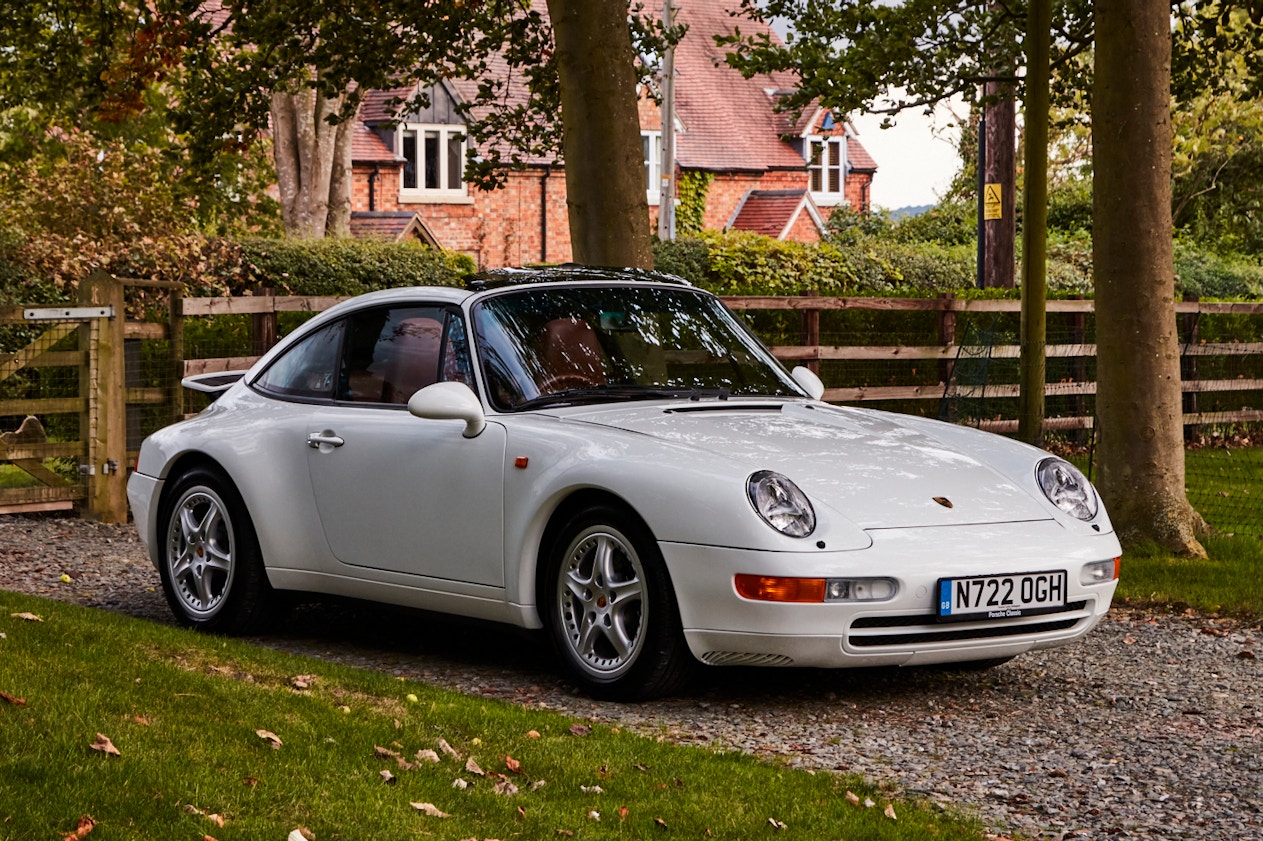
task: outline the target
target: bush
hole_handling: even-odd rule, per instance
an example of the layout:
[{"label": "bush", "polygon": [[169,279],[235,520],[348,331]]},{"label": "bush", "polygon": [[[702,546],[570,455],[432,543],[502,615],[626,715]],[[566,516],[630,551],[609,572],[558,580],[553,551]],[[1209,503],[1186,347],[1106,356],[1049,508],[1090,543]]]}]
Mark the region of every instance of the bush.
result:
[{"label": "bush", "polygon": [[1201,250],[1185,242],[1177,241],[1175,247],[1176,294],[1198,296],[1204,298],[1263,298],[1263,269],[1257,258],[1235,255],[1221,255]]},{"label": "bush", "polygon": [[233,295],[248,289],[273,288],[280,294],[303,295],[353,295],[384,288],[420,285],[455,286],[476,269],[473,260],[464,254],[438,250],[412,243],[395,243],[378,240],[328,239],[314,241],[255,239],[235,243],[239,256],[231,255],[223,265],[211,267]]},{"label": "bush", "polygon": [[807,244],[781,240],[741,231],[719,232],[707,231],[700,236],[659,243],[655,248],[655,267],[677,274],[698,286],[721,295],[796,295],[812,292],[835,295],[844,293],[854,283],[854,274],[838,249],[828,243]]}]

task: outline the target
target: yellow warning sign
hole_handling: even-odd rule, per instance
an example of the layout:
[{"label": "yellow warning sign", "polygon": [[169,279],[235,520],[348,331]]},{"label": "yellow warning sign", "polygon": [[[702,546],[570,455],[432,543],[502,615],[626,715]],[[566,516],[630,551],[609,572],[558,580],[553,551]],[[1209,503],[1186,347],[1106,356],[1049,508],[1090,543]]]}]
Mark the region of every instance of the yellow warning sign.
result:
[{"label": "yellow warning sign", "polygon": [[984,219],[989,221],[1003,219],[1003,211],[1001,184],[995,183],[987,183],[984,187]]}]

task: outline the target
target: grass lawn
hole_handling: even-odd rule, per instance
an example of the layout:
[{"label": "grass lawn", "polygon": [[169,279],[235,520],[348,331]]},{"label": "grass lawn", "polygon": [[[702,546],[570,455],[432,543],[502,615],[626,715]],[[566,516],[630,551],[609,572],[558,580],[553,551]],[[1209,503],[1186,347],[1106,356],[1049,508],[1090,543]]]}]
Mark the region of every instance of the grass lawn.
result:
[{"label": "grass lawn", "polygon": [[[558,714],[469,697],[412,682],[69,605],[0,591],[0,840],[66,838],[87,814],[96,822],[88,839],[284,839],[300,826],[316,839],[633,839],[638,838],[977,839],[980,824],[888,797],[856,777],[786,769],[742,755],[666,744],[599,725],[590,728]],[[121,755],[92,749],[100,733]]]},{"label": "grass lawn", "polygon": [[1251,537],[1209,537],[1202,541],[1210,557],[1206,560],[1193,560],[1173,557],[1154,548],[1134,549],[1124,553],[1116,600],[1139,606],[1158,606],[1171,609],[1191,608],[1200,612],[1225,614],[1245,618],[1263,618],[1263,540]]}]

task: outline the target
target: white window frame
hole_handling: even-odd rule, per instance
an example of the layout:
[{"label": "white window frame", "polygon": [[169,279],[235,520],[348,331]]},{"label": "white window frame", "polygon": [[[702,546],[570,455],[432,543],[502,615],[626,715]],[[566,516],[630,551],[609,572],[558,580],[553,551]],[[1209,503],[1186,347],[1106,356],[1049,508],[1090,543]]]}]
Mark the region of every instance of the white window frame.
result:
[{"label": "white window frame", "polygon": [[[842,134],[835,135],[809,135],[805,137],[805,155],[809,180],[809,188],[813,201],[820,206],[837,206],[849,203],[845,197],[847,164],[846,148],[847,138]],[[836,189],[831,183],[831,175],[836,175]],[[818,180],[820,189],[816,189]]]},{"label": "white window frame", "polygon": [[656,206],[660,205],[662,168],[662,132],[657,130],[641,130],[642,150],[647,150],[648,154],[644,156],[644,164],[646,175],[646,197],[650,206]]},{"label": "white window frame", "polygon": [[[420,123],[403,123],[396,128],[396,152],[400,158],[408,160],[408,142],[410,138],[415,145],[412,151],[414,183],[409,184],[409,163],[400,168],[399,199],[401,203],[418,202],[471,202],[467,184],[463,178],[468,140],[464,126]],[[426,186],[424,167],[425,141],[428,136],[436,136],[438,161],[434,186]],[[459,175],[453,176],[447,154],[454,140],[457,144]]]}]

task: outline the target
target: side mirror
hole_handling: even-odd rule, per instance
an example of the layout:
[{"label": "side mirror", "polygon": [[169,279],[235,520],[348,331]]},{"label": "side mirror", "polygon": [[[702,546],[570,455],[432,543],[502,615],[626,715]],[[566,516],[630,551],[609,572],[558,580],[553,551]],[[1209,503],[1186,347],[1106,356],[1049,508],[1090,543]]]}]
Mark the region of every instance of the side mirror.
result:
[{"label": "side mirror", "polygon": [[408,402],[408,409],[411,414],[420,418],[438,420],[460,420],[465,422],[464,438],[472,438],[478,436],[486,426],[485,414],[478,398],[467,385],[457,382],[439,382],[421,389],[414,394]]},{"label": "side mirror", "polygon": [[813,400],[821,400],[825,391],[825,385],[814,372],[803,366],[797,366],[791,371],[791,375],[797,384],[805,390]]}]

